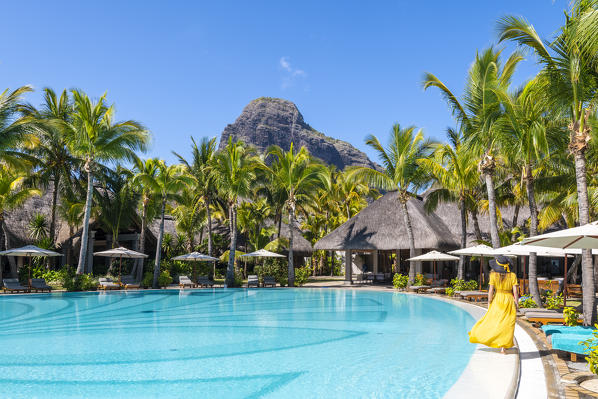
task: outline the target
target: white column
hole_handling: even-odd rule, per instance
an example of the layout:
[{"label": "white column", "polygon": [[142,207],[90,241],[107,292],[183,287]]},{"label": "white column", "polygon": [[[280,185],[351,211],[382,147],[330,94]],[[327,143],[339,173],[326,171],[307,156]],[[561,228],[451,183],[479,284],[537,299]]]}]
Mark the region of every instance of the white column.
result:
[{"label": "white column", "polygon": [[345,283],[352,284],[352,261],[351,250],[346,250],[345,253]]},{"label": "white column", "polygon": [[376,274],[378,273],[379,264],[378,255],[378,250],[374,250],[373,253],[373,273]]},{"label": "white column", "polygon": [[87,264],[85,269],[87,270],[87,273],[93,273],[93,252],[95,237],[96,231],[89,231],[88,243]]},{"label": "white column", "polygon": [[[416,262],[415,263],[415,269],[417,274],[422,274],[422,262],[420,261]],[[423,251],[422,250],[421,248],[415,248],[415,256],[417,256],[421,255]]]}]

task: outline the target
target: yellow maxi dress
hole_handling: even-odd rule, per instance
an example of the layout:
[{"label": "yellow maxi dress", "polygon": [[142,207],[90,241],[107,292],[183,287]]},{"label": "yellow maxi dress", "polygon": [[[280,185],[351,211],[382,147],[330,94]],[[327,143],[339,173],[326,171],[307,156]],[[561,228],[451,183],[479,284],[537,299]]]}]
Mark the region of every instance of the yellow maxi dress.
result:
[{"label": "yellow maxi dress", "polygon": [[516,274],[510,273],[501,281],[498,273],[492,272],[490,276],[490,283],[494,288],[494,296],[485,315],[475,324],[469,334],[469,342],[482,344],[494,348],[509,348],[513,346],[513,340],[516,317],[516,308],[513,295],[513,286],[518,284]]}]

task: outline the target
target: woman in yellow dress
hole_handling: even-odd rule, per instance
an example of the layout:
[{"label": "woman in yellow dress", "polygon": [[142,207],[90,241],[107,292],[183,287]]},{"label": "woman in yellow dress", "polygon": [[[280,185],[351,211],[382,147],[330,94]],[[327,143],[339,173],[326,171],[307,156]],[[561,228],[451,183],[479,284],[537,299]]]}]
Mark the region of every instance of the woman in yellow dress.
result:
[{"label": "woman in yellow dress", "polygon": [[489,307],[486,313],[473,327],[469,334],[469,342],[482,344],[494,348],[501,348],[501,352],[505,354],[505,348],[509,348],[513,346],[513,340],[517,309],[518,309],[518,284],[516,275],[510,271],[511,267],[509,259],[503,256],[499,256],[489,262],[490,266],[493,270],[490,275],[488,298]]}]

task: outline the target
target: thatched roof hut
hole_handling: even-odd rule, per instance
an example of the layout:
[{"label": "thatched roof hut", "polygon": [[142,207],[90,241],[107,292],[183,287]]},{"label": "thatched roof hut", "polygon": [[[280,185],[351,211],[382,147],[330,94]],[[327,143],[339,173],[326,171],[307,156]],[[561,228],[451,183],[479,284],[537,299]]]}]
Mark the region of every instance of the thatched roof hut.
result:
[{"label": "thatched roof hut", "polygon": [[[393,250],[408,249],[409,245],[406,228],[404,224],[403,214],[399,204],[396,190],[387,193],[364,209],[362,211],[316,243],[314,248],[318,250],[355,250]],[[416,248],[454,249],[458,247],[458,240],[442,220],[434,213],[427,213],[420,198],[412,198],[407,204],[410,215],[415,240]]]},{"label": "thatched roof hut", "polygon": [[[304,237],[303,232],[299,228],[299,223],[297,220],[295,223],[293,238],[293,251],[298,255],[305,256],[309,256],[313,252],[313,248],[310,242]],[[290,227],[287,223],[282,223],[281,226],[280,236],[288,240],[290,236]]]}]

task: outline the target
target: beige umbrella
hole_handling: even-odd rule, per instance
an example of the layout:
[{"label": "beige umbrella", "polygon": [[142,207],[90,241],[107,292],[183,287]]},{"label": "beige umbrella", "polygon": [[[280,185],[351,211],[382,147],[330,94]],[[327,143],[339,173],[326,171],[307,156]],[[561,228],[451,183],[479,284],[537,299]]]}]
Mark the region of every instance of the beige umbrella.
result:
[{"label": "beige umbrella", "polygon": [[121,281],[122,265],[122,258],[132,258],[136,259],[143,258],[147,258],[148,255],[138,252],[123,247],[119,247],[108,250],[94,253],[94,256],[101,256],[115,258],[119,258],[119,285]]},{"label": "beige umbrella", "polygon": [[495,255],[494,249],[490,246],[483,244],[470,247],[452,251],[449,252],[449,254],[456,255],[477,256],[481,257],[480,265],[480,269],[479,288],[481,291],[482,281],[482,266],[484,257],[491,257]]},{"label": "beige umbrella", "polygon": [[433,274],[432,281],[434,281],[436,272],[436,261],[452,261],[459,260],[459,257],[450,255],[434,250],[427,253],[407,259],[407,261],[413,262],[420,261],[433,261]]},{"label": "beige umbrella", "polygon": [[[280,257],[285,258],[285,256],[280,254],[275,253],[264,249],[262,249],[249,253],[241,255],[239,256],[241,257]],[[245,265],[245,274],[247,277],[246,263]]]},{"label": "beige umbrella", "polygon": [[49,256],[53,257],[58,256],[62,256],[62,254],[49,250],[40,248],[36,246],[32,245],[28,245],[23,247],[6,250],[0,252],[0,255],[8,256],[12,256],[29,257],[29,268],[28,266],[29,282],[31,279],[31,257],[45,257]]},{"label": "beige umbrella", "polygon": [[[217,261],[220,259],[196,252],[192,252],[190,253],[189,253],[172,258],[173,260],[188,261],[198,262],[201,261]],[[197,276],[195,276],[196,280],[197,282]]]}]

